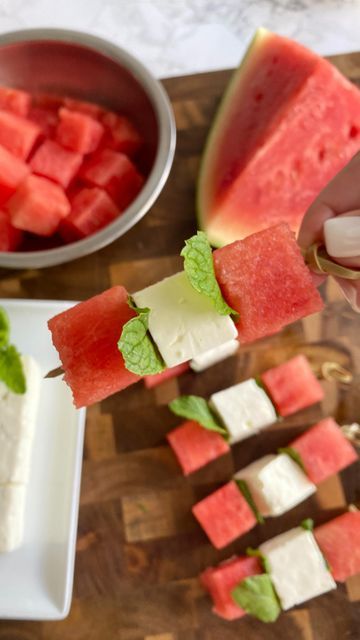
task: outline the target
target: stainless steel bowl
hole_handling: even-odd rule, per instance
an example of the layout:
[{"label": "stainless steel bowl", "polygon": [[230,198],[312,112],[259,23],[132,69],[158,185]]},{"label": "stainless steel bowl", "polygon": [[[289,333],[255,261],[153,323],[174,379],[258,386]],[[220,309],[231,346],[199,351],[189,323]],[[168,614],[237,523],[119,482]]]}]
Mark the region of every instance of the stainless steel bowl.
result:
[{"label": "stainless steel bowl", "polygon": [[150,208],[164,186],[172,164],[176,139],[176,128],[169,99],[161,85],[140,62],[121,48],[103,39],[80,32],[58,29],[31,29],[0,35],[0,84],[21,88],[34,92],[45,92],[69,95],[76,98],[98,102],[112,109],[129,115],[140,131],[145,141],[141,162],[148,175],[146,182],[138,196],[120,217],[100,231],[87,238],[68,245],[39,251],[23,252],[0,252],[0,266],[14,268],[36,268],[60,264],[96,251],[122,235],[139,221]]}]

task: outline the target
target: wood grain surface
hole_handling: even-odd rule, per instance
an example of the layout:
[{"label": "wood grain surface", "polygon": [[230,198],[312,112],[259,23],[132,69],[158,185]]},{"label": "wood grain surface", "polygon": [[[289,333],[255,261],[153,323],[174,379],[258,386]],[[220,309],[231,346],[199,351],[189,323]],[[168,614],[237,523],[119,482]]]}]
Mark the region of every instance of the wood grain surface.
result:
[{"label": "wood grain surface", "polygon": [[[333,283],[328,283],[325,293],[328,303],[324,312],[289,327],[283,333],[241,349],[237,355],[201,374],[188,373],[149,391],[140,383],[91,408],[88,413],[84,458],[73,602],[69,618],[59,622],[0,622],[0,640],[238,640],[355,640],[360,638],[360,578],[354,578],[332,592],[284,614],[274,624],[266,625],[248,617],[233,623],[225,622],[212,615],[210,601],[199,585],[197,575],[206,566],[263,541],[297,524],[305,517],[313,517],[318,524],[344,511],[346,503],[359,501],[359,472],[354,466],[321,485],[317,494],[282,517],[270,519],[221,553],[213,549],[189,511],[193,504],[228,479],[233,472],[260,456],[273,451],[325,415],[333,414],[341,424],[360,419],[360,319],[344,302]],[[164,81],[173,103],[178,129],[177,151],[170,179],[150,213],[124,237],[97,253],[69,264],[37,271],[0,271],[0,297],[60,299],[85,299],[114,284],[122,283],[132,292],[182,268],[179,254],[185,239],[195,232],[194,193],[200,155],[210,122],[231,72],[215,72]],[[181,392],[205,395],[251,376],[287,359],[299,351],[307,354],[317,371],[323,361],[337,361],[354,373],[353,384],[346,385],[324,380],[326,395],[324,403],[292,416],[256,437],[236,446],[231,453],[185,480],[182,476],[174,457],[165,440],[165,434],[180,421],[167,410],[166,403]],[[360,83],[360,53],[332,58],[336,65],[352,80]]]}]

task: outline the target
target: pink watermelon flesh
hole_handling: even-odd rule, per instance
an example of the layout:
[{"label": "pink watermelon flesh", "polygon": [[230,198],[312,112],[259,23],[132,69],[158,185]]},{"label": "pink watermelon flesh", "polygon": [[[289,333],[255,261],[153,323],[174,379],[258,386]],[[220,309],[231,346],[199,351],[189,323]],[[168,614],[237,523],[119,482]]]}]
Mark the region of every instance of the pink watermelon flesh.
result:
[{"label": "pink watermelon flesh", "polygon": [[87,154],[93,152],[97,148],[104,133],[104,128],[101,123],[90,116],[83,113],[74,111],[64,108],[60,108],[59,113],[60,121],[56,130],[56,141],[64,147],[82,154]]},{"label": "pink watermelon flesh", "polygon": [[6,211],[0,210],[0,251],[4,252],[15,251],[21,243],[22,237],[22,232],[12,226],[9,215]]},{"label": "pink watermelon flesh", "polygon": [[48,324],[52,337],[53,343],[58,352],[65,374],[64,378],[72,391],[76,408],[88,406],[105,398],[117,392],[138,381],[140,377],[130,372],[125,368],[123,359],[117,345],[123,325],[137,314],[128,305],[128,294],[123,286],[115,286],[98,295],[91,298],[52,318]]},{"label": "pink watermelon flesh", "polygon": [[200,574],[200,581],[204,588],[209,592],[214,604],[213,609],[214,613],[227,620],[232,620],[240,618],[247,613],[234,602],[231,594],[234,588],[247,577],[257,575],[262,573],[262,569],[257,557],[251,557],[242,556],[232,558],[222,563],[216,567],[210,567]]},{"label": "pink watermelon flesh", "polygon": [[6,207],[10,214],[12,224],[17,228],[44,236],[50,236],[55,232],[61,219],[68,215],[70,208],[70,204],[63,190],[57,185],[45,178],[33,175],[29,175],[21,184],[15,193],[7,203]]},{"label": "pink watermelon flesh", "polygon": [[49,138],[47,137],[54,138],[55,132],[58,122],[58,117],[57,112],[51,109],[47,109],[40,107],[31,107],[28,115],[28,119],[36,124],[40,128],[42,137]]},{"label": "pink watermelon flesh", "polygon": [[52,140],[45,140],[37,149],[30,162],[30,167],[34,173],[50,179],[61,185],[65,190],[74,178],[78,171],[82,162],[83,157],[80,153],[74,152],[64,148]]},{"label": "pink watermelon flesh", "polygon": [[174,378],[179,376],[189,370],[189,365],[186,361],[185,363],[171,367],[158,374],[144,376],[144,383],[146,388],[150,389],[159,385],[166,381]]},{"label": "pink watermelon flesh", "polygon": [[12,153],[23,160],[26,160],[41,132],[40,128],[35,123],[30,121],[15,114],[0,110],[0,145],[2,145]]},{"label": "pink watermelon flesh", "polygon": [[11,112],[23,117],[27,116],[30,108],[31,102],[31,98],[30,94],[24,91],[17,89],[2,86],[0,89],[0,109]]},{"label": "pink watermelon flesh", "polygon": [[99,105],[91,102],[85,101],[80,100],[68,97],[63,98],[63,103],[66,108],[71,111],[75,111],[90,116],[95,119],[100,119],[103,114],[105,113],[105,109]]},{"label": "pink watermelon flesh", "polygon": [[238,312],[239,318],[237,325],[240,342],[250,342],[281,330],[286,325],[322,309],[323,303],[319,294],[313,283],[309,269],[305,264],[292,232],[286,224],[284,223],[259,232],[243,240],[235,242],[215,251],[213,255],[216,277],[225,299],[230,306]]},{"label": "pink watermelon flesh", "polygon": [[348,512],[326,523],[315,528],[314,533],[317,542],[329,565],[332,574],[335,580],[339,582],[343,582],[350,577],[360,572],[360,512]]},{"label": "pink watermelon flesh", "polygon": [[260,377],[265,386],[267,391],[276,407],[277,411],[281,416],[285,417],[321,401],[324,396],[323,389],[314,374],[306,357],[300,354],[288,361],[264,372]]},{"label": "pink watermelon flesh", "polygon": [[322,420],[310,429],[290,443],[289,447],[293,448],[299,454],[309,479],[316,485],[350,465],[358,459],[357,453],[350,443],[343,434],[338,424],[331,418],[327,418]]},{"label": "pink watermelon flesh", "polygon": [[71,212],[61,223],[59,229],[61,235],[66,241],[71,242],[88,236],[98,231],[118,217],[119,213],[118,209],[106,192],[100,189],[94,188],[90,189],[83,189],[78,192],[72,200],[71,205]]},{"label": "pink watermelon flesh", "polygon": [[8,200],[11,195],[13,195],[17,188],[30,172],[29,168],[22,160],[11,153],[4,147],[0,146],[0,206]]},{"label": "pink watermelon flesh", "polygon": [[167,435],[167,439],[178,460],[185,476],[196,471],[210,462],[230,451],[230,447],[223,437],[218,433],[204,428],[195,421],[187,421],[172,431]]},{"label": "pink watermelon flesh", "polygon": [[142,138],[130,120],[124,116],[119,115],[112,112],[107,112],[102,118],[102,122],[105,127],[105,140],[104,144],[108,147],[123,153],[131,157],[138,151],[142,144]]},{"label": "pink watermelon flesh", "polygon": [[360,148],[360,92],[329,63],[292,41],[262,30],[257,35],[241,66],[235,75],[221,106],[207,145],[199,180],[198,199],[200,222],[213,244],[220,245],[241,238],[282,221],[288,222],[293,231],[297,231],[307,208],[320,191]]},{"label": "pink watermelon flesh", "polygon": [[221,549],[233,541],[240,536],[251,530],[256,524],[256,519],[253,512],[234,481],[229,482],[196,504],[192,509],[194,515],[212,543],[217,549]]}]

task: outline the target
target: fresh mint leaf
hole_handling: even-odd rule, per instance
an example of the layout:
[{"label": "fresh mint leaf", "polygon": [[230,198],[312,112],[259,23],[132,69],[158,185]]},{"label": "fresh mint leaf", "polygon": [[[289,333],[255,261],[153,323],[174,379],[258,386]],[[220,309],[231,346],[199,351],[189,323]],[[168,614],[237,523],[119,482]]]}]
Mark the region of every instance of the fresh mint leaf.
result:
[{"label": "fresh mint leaf", "polygon": [[204,232],[198,231],[196,235],[185,241],[185,246],[181,252],[181,256],[184,257],[184,270],[191,284],[195,290],[209,298],[213,303],[217,312],[221,315],[225,315],[236,314],[236,312],[225,302],[215,275],[212,252],[210,244]]},{"label": "fresh mint leaf", "polygon": [[309,531],[312,532],[314,528],[314,520],[311,518],[306,518],[308,519],[304,519],[300,524],[300,526],[304,529]]},{"label": "fresh mint leaf", "polygon": [[191,395],[186,396],[181,396],[169,403],[170,410],[175,414],[190,420],[194,420],[206,429],[218,432],[226,438],[228,437],[228,431],[221,425],[212,411],[207,401],[202,397]]},{"label": "fresh mint leaf", "polygon": [[280,604],[269,575],[264,574],[254,576],[245,578],[232,592],[232,596],[235,603],[247,612],[260,620],[264,622],[274,622],[278,617],[281,612]]},{"label": "fresh mint leaf", "polygon": [[251,547],[246,548],[246,553],[248,556],[257,557],[259,558],[261,565],[265,573],[269,574],[271,573],[271,569],[270,564],[268,559],[259,549],[255,549]]},{"label": "fresh mint leaf", "polygon": [[151,375],[161,373],[166,367],[162,358],[148,331],[148,321],[150,309],[141,309],[135,308],[138,315],[127,322],[124,326],[118,343],[118,347],[123,356],[126,368],[130,371],[138,375]]},{"label": "fresh mint leaf", "polygon": [[300,455],[296,450],[291,447],[283,447],[278,449],[278,453],[281,454],[286,454],[296,462],[300,467],[305,474],[307,472],[306,471],[302,460]]},{"label": "fresh mint leaf", "polygon": [[22,364],[21,357],[15,346],[9,345],[0,349],[0,379],[9,389],[11,391],[17,394],[24,394],[26,391],[26,381]]},{"label": "fresh mint leaf", "polygon": [[0,308],[0,348],[5,347],[7,346],[9,342],[10,332],[10,324],[8,316],[5,310],[1,307]]},{"label": "fresh mint leaf", "polygon": [[254,501],[250,490],[246,481],[242,479],[234,477],[235,481],[240,491],[245,499],[248,503],[254,514],[258,523],[263,524],[265,520],[258,510]]}]

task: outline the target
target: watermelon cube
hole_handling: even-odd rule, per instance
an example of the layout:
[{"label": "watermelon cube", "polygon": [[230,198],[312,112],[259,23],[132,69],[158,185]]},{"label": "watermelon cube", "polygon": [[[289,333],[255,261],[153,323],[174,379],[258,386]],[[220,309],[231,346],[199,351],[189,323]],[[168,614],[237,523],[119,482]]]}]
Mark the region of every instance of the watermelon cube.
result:
[{"label": "watermelon cube", "polygon": [[322,420],[310,429],[290,443],[289,446],[299,454],[306,472],[309,478],[313,483],[318,484],[327,478],[337,473],[351,464],[358,459],[357,453],[353,447],[343,434],[338,424],[331,418],[327,418]]},{"label": "watermelon cube", "polygon": [[71,204],[71,212],[61,223],[59,229],[61,235],[67,242],[72,242],[88,236],[98,231],[118,217],[119,213],[118,209],[106,192],[100,189],[93,188],[91,189],[81,189],[73,198]]},{"label": "watermelon cube", "polygon": [[325,395],[319,382],[313,372],[307,359],[304,355],[300,354],[288,361],[270,369],[259,376],[274,403],[279,414],[284,417],[292,414],[311,405],[321,401]]},{"label": "watermelon cube", "polygon": [[142,139],[138,131],[129,119],[124,116],[116,114],[112,112],[107,112],[102,118],[102,122],[105,127],[105,137],[104,144],[108,147],[123,153],[131,157],[136,153],[142,144]]},{"label": "watermelon cube", "polygon": [[15,191],[20,184],[27,176],[30,172],[29,167],[22,160],[11,153],[4,147],[0,145],[0,205],[6,202]]},{"label": "watermelon cube", "polygon": [[189,364],[186,362],[180,364],[173,367],[168,368],[158,374],[148,375],[144,376],[144,383],[146,388],[150,389],[159,385],[166,381],[174,378],[179,376],[189,370]]},{"label": "watermelon cube", "polygon": [[167,439],[176,456],[185,476],[188,475],[204,466],[210,462],[230,451],[230,447],[226,441],[219,433],[203,428],[200,424],[195,421],[186,421],[167,435]]},{"label": "watermelon cube", "polygon": [[19,246],[21,242],[22,238],[22,232],[12,226],[10,219],[9,214],[2,210],[0,210],[0,251],[4,252],[15,251]]},{"label": "watermelon cube", "polygon": [[237,538],[251,530],[256,524],[257,521],[253,512],[234,481],[231,481],[226,484],[196,504],[192,509],[193,514],[204,530],[213,545],[219,550],[229,544]]},{"label": "watermelon cube", "polygon": [[60,108],[59,113],[60,121],[56,130],[56,139],[59,144],[71,150],[84,154],[90,153],[97,149],[104,132],[104,128],[101,123],[90,116],[80,112],[74,111],[64,108]]},{"label": "watermelon cube", "polygon": [[58,117],[57,112],[51,109],[47,109],[40,107],[35,106],[30,109],[28,116],[28,119],[35,123],[40,129],[43,136],[47,138],[50,137],[54,137],[56,128],[58,123]]},{"label": "watermelon cube", "polygon": [[65,97],[63,101],[64,106],[71,111],[76,111],[84,114],[90,116],[95,119],[100,119],[105,112],[104,108],[97,104],[90,102],[76,99],[69,97]]},{"label": "watermelon cube", "polygon": [[286,223],[282,223],[252,235],[242,240],[236,241],[214,252],[214,265],[217,278],[226,302],[239,313],[239,320],[237,324],[240,342],[250,342],[281,330],[286,325],[322,309],[323,305],[321,298],[313,283],[310,271],[305,264],[294,235]]},{"label": "watermelon cube", "polygon": [[66,149],[55,142],[51,140],[45,140],[37,149],[30,162],[30,167],[34,173],[50,179],[56,182],[66,189],[77,173],[81,165],[83,156],[79,153]]},{"label": "watermelon cube", "polygon": [[331,573],[336,581],[343,582],[348,578],[360,572],[360,511],[348,512],[326,523],[315,528],[314,533],[317,542],[329,565]]},{"label": "watermelon cube", "polygon": [[137,314],[128,306],[128,293],[123,286],[115,286],[59,314],[51,319],[48,324],[52,337],[53,343],[59,354],[65,374],[64,378],[72,390],[75,404],[77,408],[93,404],[138,381],[140,377],[130,372],[125,368],[123,359],[117,345],[124,324]]},{"label": "watermelon cube", "polygon": [[7,203],[7,209],[10,213],[11,221],[16,228],[31,232],[43,236],[50,236],[55,232],[61,219],[68,215],[70,211],[70,204],[62,188],[46,178],[30,175],[23,181],[18,189]]},{"label": "watermelon cube", "polygon": [[227,620],[234,620],[246,615],[246,611],[236,604],[231,595],[234,588],[247,577],[257,575],[263,573],[258,557],[251,557],[242,556],[235,557],[223,562],[216,567],[210,567],[200,574],[200,581],[203,586],[209,593],[213,601],[213,612]]},{"label": "watermelon cube", "polygon": [[6,111],[14,113],[20,116],[26,117],[28,114],[31,102],[31,98],[30,94],[22,90],[1,86],[0,87],[0,109]]},{"label": "watermelon cube", "polygon": [[119,153],[108,149],[104,149],[93,157],[88,160],[85,164],[81,172],[81,176],[89,185],[99,187],[105,189],[121,210],[125,209],[128,205],[136,196],[140,190],[143,184],[143,178],[138,172],[134,165],[125,154]]},{"label": "watermelon cube", "polygon": [[0,145],[5,147],[16,156],[24,160],[27,158],[41,132],[40,128],[34,123],[13,113],[0,110]]}]

